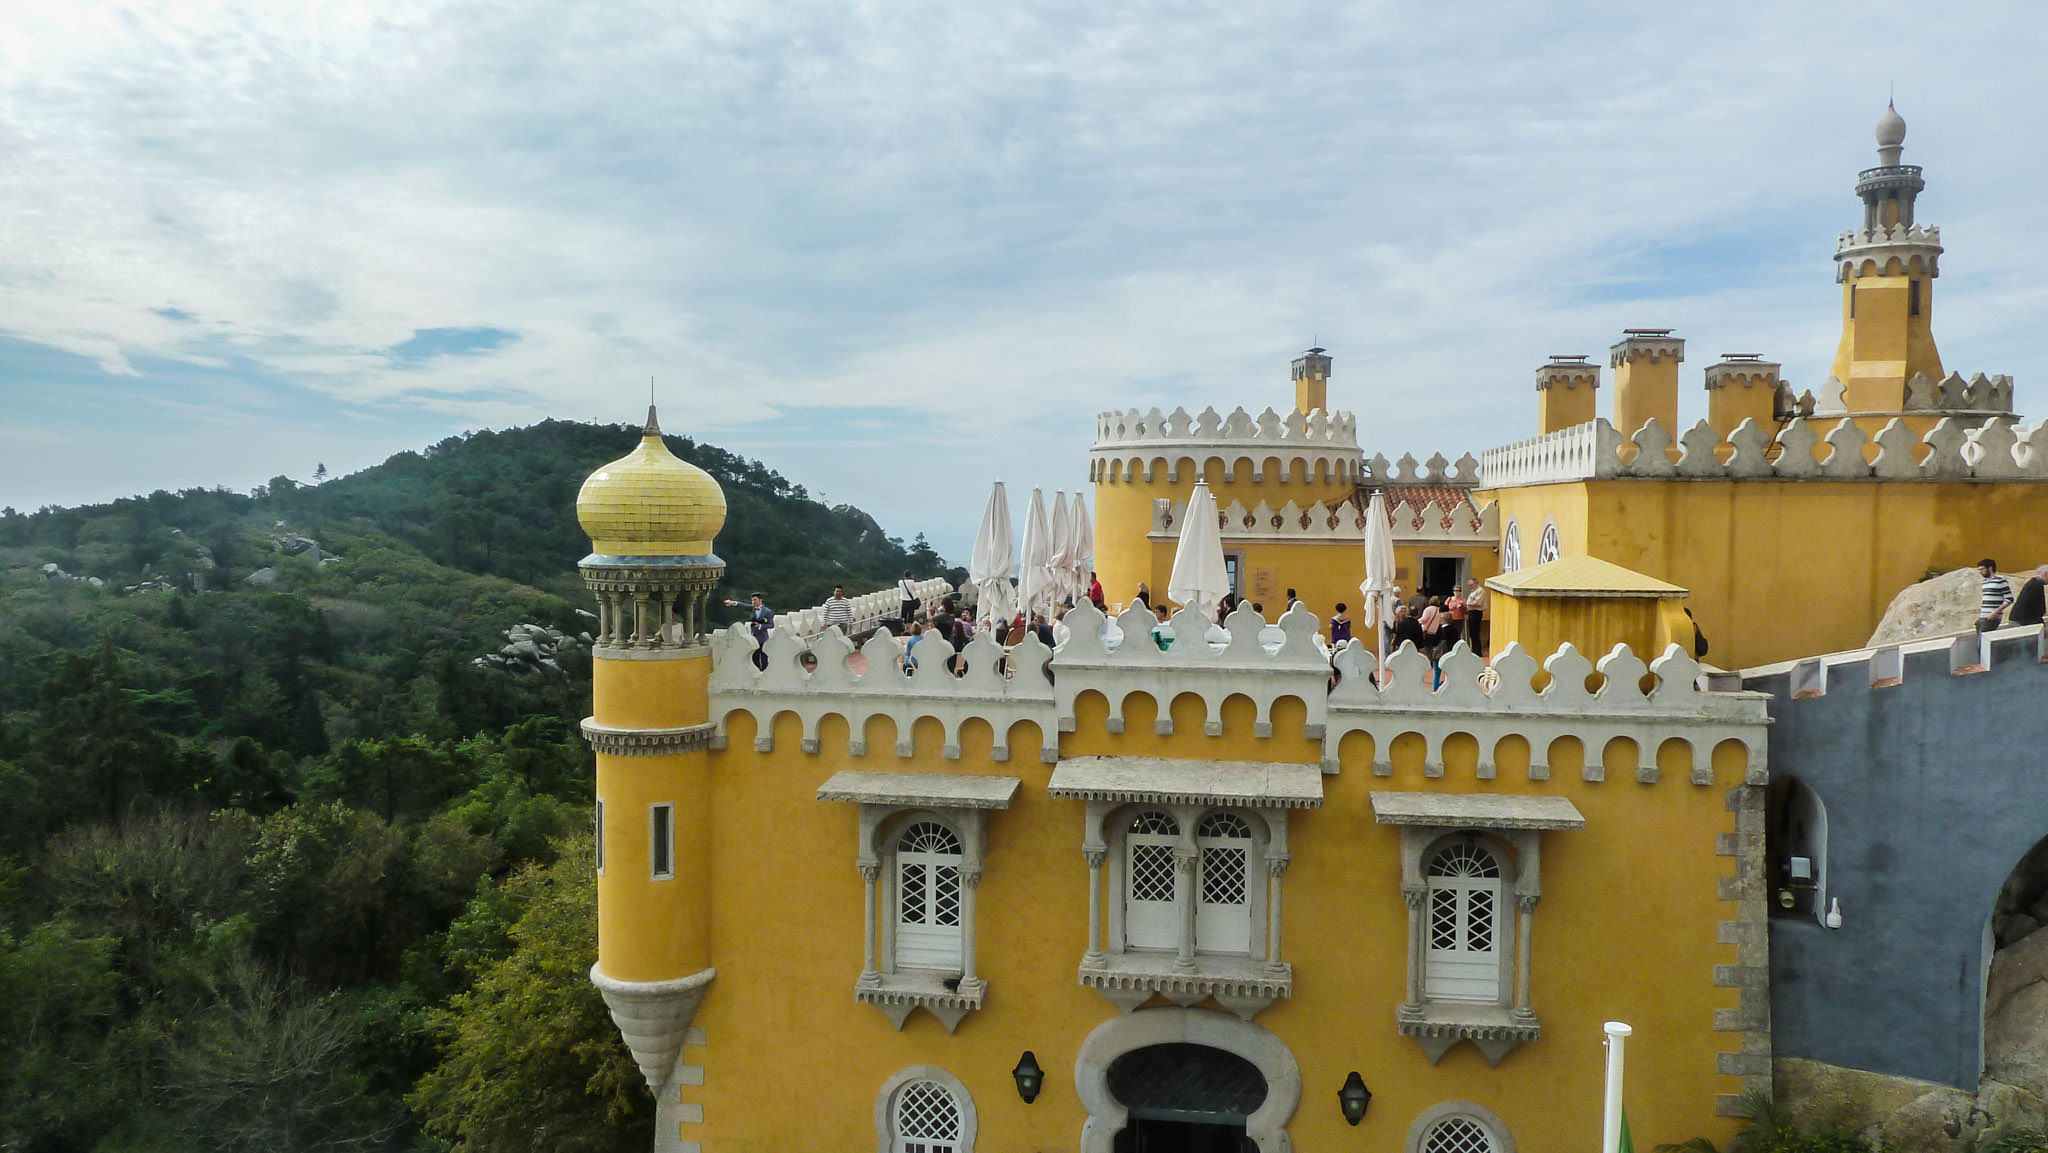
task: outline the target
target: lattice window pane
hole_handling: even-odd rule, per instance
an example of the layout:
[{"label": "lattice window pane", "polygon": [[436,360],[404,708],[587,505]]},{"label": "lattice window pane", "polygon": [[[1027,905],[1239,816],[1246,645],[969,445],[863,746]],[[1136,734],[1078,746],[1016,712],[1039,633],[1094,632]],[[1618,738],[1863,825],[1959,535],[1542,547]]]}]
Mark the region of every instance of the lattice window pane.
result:
[{"label": "lattice window pane", "polygon": [[1432,1127],[1423,1144],[1424,1153],[1493,1153],[1494,1145],[1490,1133],[1482,1126],[1466,1118],[1453,1117],[1442,1120]]},{"label": "lattice window pane", "polygon": [[899,1093],[896,1112],[896,1131],[899,1138],[920,1138],[933,1139],[944,1144],[924,1146],[925,1153],[938,1153],[942,1150],[950,1150],[959,1137],[961,1121],[960,1111],[950,1092],[935,1082],[917,1081],[906,1084]]},{"label": "lattice window pane", "polygon": [[945,826],[934,822],[925,821],[912,824],[903,832],[898,842],[899,851],[958,856],[962,853],[962,846],[957,836]]},{"label": "lattice window pane", "polygon": [[1429,875],[1439,877],[1477,877],[1494,878],[1501,876],[1500,865],[1485,847],[1471,841],[1457,841],[1443,848],[1431,860]]},{"label": "lattice window pane", "polygon": [[1243,905],[1247,898],[1247,853],[1245,849],[1209,846],[1202,849],[1200,858],[1201,878],[1201,900],[1207,904]]},{"label": "lattice window pane", "polygon": [[957,867],[942,865],[937,868],[933,902],[935,923],[942,926],[957,926],[960,922],[961,892],[960,871]]},{"label": "lattice window pane", "polygon": [[1155,844],[1140,844],[1132,847],[1130,889],[1131,899],[1135,901],[1172,902],[1175,898],[1175,862],[1171,846]]},{"label": "lattice window pane", "polygon": [[1148,811],[1139,814],[1132,822],[1129,831],[1134,834],[1150,834],[1175,836],[1179,834],[1178,825],[1170,815],[1157,811]]},{"label": "lattice window pane", "polygon": [[1493,950],[1494,910],[1495,895],[1492,890],[1484,888],[1474,888],[1467,893],[1469,903],[1466,934],[1466,949],[1473,952],[1489,952]]},{"label": "lattice window pane", "polygon": [[1249,825],[1240,817],[1231,813],[1212,813],[1203,819],[1198,827],[1197,834],[1198,838],[1217,838],[1248,839],[1253,835]]},{"label": "lattice window pane", "polygon": [[1439,889],[1430,892],[1432,948],[1443,950],[1457,949],[1459,943],[1457,893],[1453,890]]},{"label": "lattice window pane", "polygon": [[900,895],[901,919],[904,923],[917,924],[927,923],[926,882],[926,867],[920,864],[905,864],[901,870],[901,891]]}]

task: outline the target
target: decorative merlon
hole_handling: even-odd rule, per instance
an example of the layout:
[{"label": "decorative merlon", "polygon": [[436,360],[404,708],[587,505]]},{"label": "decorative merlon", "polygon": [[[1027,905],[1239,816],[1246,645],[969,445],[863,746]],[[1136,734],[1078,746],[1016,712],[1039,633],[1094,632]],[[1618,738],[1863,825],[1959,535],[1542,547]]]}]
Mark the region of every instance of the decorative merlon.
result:
[{"label": "decorative merlon", "polygon": [[1781,363],[1765,361],[1755,354],[1724,354],[1721,361],[1709,366],[1705,372],[1705,388],[1709,390],[1719,389],[1733,385],[1739,387],[1764,387],[1774,389],[1780,381]]},{"label": "decorative merlon", "polygon": [[[2048,480],[2048,418],[2025,426],[1996,411],[1949,412],[1921,438],[1895,416],[1872,439],[1853,421],[1839,420],[1823,441],[1808,420],[1792,419],[1775,438],[1752,420],[1745,420],[1725,438],[1703,419],[1677,439],[1678,458],[1670,456],[1674,438],[1654,419],[1627,439],[1604,418],[1494,449],[1482,454],[1481,490],[1598,479],[1879,480],[1948,482]],[[1976,397],[1984,404],[2010,398],[2010,380],[1997,378],[1977,384]],[[1879,447],[1874,459],[1865,460],[1864,447],[1873,442]],[[1965,383],[1955,395],[1966,396],[1971,385]]]},{"label": "decorative merlon", "polygon": [[594,964],[589,973],[591,982],[597,986],[647,1083],[658,1099],[671,1080],[692,1019],[717,974],[713,967],[683,978],[653,982],[620,981],[606,976]]},{"label": "decorative merlon", "polygon": [[1576,354],[1566,355],[1553,355],[1549,363],[1535,369],[1536,390],[1540,392],[1559,386],[1570,390],[1581,386],[1598,389],[1601,367],[1590,362],[1589,356]]},{"label": "decorative merlon", "polygon": [[1967,676],[1989,672],[1995,665],[2015,661],[2025,664],[2048,663],[2048,636],[2039,625],[2017,625],[1986,633],[1968,630],[1892,644],[1808,657],[1739,671],[1744,685],[1759,684],[1770,677],[1787,677],[1787,695],[1795,701],[1824,697],[1832,684],[1860,681],[1873,688],[1890,688],[1905,683],[1909,656],[1944,653],[1949,676]]},{"label": "decorative merlon", "polygon": [[594,718],[586,718],[581,724],[581,731],[595,752],[602,754],[652,756],[680,754],[710,747],[716,728],[710,724],[664,729],[625,729],[599,725]]},{"label": "decorative merlon", "polygon": [[1144,413],[1136,409],[1099,413],[1095,448],[1176,443],[1236,444],[1247,443],[1274,444],[1285,443],[1356,448],[1356,417],[1348,412],[1291,412],[1283,417],[1270,407],[1254,418],[1241,407],[1222,417],[1212,406],[1191,417],[1183,407],[1166,414],[1156,407]]},{"label": "decorative merlon", "polygon": [[1624,338],[1610,347],[1610,367],[1618,369],[1630,361],[1645,360],[1653,363],[1667,359],[1677,362],[1684,361],[1685,339],[1669,336],[1670,329],[1658,330],[1625,330]]}]

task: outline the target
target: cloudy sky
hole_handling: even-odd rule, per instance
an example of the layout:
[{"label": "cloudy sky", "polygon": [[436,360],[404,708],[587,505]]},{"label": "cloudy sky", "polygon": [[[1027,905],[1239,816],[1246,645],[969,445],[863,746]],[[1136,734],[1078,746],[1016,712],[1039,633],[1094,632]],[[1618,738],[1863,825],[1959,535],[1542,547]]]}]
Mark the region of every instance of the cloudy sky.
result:
[{"label": "cloudy sky", "polygon": [[1082,488],[1094,413],[1110,406],[1288,406],[1288,360],[1316,340],[1336,356],[1332,403],[1356,411],[1367,452],[1475,452],[1533,431],[1532,368],[1554,352],[1603,353],[1624,326],[1673,327],[1690,340],[1683,419],[1704,415],[1698,372],[1724,350],[1761,351],[1817,392],[1838,335],[1833,238],[1861,218],[1851,188],[1891,85],[1911,129],[1905,160],[1928,167],[1920,217],[1945,229],[1936,329],[1949,368],[2014,374],[2022,409],[2048,412],[2042,200],[2048,8],[2025,3],[1339,4],[1165,2],[953,4],[796,0],[669,3],[58,3],[0,0],[0,504],[29,509],[149,491],[352,470],[465,429],[558,418],[636,421],[656,377],[666,425],[745,453],[964,562],[988,482]]}]

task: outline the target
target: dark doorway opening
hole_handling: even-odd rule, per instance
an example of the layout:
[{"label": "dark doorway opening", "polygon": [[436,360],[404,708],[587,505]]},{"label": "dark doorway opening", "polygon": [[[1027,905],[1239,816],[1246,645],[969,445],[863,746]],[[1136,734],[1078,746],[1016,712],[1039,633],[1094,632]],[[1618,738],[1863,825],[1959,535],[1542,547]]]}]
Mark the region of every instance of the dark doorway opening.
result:
[{"label": "dark doorway opening", "polygon": [[1268,1090],[1263,1076],[1248,1060],[1226,1051],[1194,1044],[1176,1043],[1136,1049],[1114,1060],[1108,1072],[1108,1089],[1128,1111],[1129,1121],[1115,1140],[1116,1153],[1256,1153],[1257,1147],[1246,1135],[1246,1119],[1264,1103]]},{"label": "dark doorway opening", "polygon": [[1421,579],[1419,590],[1424,596],[1448,596],[1458,589],[1463,566],[1463,558],[1453,557],[1421,557]]}]

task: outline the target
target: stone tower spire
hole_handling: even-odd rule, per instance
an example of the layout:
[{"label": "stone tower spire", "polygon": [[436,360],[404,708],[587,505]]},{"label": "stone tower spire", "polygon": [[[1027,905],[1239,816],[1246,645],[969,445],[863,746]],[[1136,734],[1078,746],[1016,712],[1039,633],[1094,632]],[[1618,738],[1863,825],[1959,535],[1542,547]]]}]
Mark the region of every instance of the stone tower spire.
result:
[{"label": "stone tower spire", "polygon": [[1916,199],[1925,186],[1920,166],[1900,163],[1907,124],[1889,104],[1875,130],[1879,165],[1859,172],[1855,191],[1865,207],[1862,226],[1840,235],[1837,248],[1838,280],[1843,286],[1843,333],[1820,411],[1824,415],[1851,414],[1868,418],[1901,413],[1906,408],[1906,382],[1919,373],[1938,381],[1944,373],[1931,331],[1932,289],[1942,249],[1937,228],[1915,222]]}]

